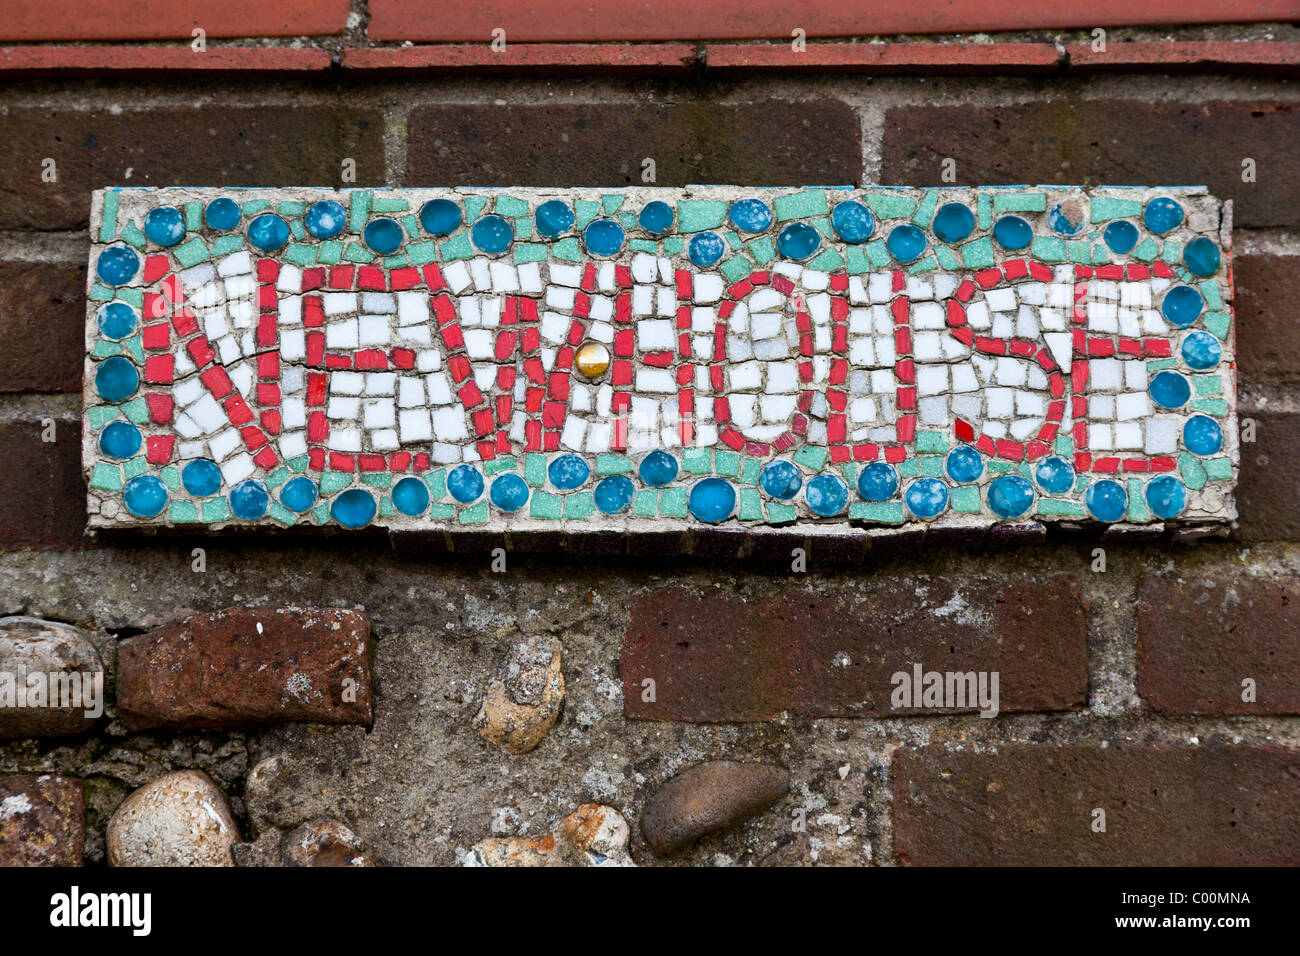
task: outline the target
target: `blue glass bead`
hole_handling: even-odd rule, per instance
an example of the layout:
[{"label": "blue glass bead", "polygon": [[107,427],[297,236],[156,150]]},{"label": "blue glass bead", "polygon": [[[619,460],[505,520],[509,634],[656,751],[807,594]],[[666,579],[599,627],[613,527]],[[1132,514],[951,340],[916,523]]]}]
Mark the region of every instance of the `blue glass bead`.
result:
[{"label": "blue glass bead", "polygon": [[1204,300],[1199,291],[1189,286],[1176,286],[1168,291],[1163,300],[1161,310],[1167,321],[1179,328],[1184,328],[1194,323],[1201,313],[1204,305]]},{"label": "blue glass bead", "polygon": [[847,200],[835,205],[831,215],[831,223],[837,235],[846,242],[852,244],[859,244],[868,240],[875,228],[875,218],[867,206],[856,200]]},{"label": "blue glass bead", "polygon": [[356,487],[343,492],[334,499],[330,508],[331,515],[343,527],[357,529],[366,526],[375,517],[377,506],[374,497],[367,491]]},{"label": "blue glass bead", "polygon": [[773,216],[767,205],[759,199],[753,198],[746,198],[734,202],[730,207],[728,216],[733,225],[740,231],[754,233],[761,232],[767,229],[773,222]]},{"label": "blue glass bead", "polygon": [[900,263],[910,263],[917,259],[925,249],[927,241],[924,232],[915,225],[907,224],[901,224],[892,229],[886,241],[887,248],[892,257]]},{"label": "blue glass bead", "polygon": [[280,502],[285,508],[298,513],[303,513],[311,509],[318,499],[318,489],[316,483],[311,479],[305,476],[298,476],[291,479],[285,484],[280,493]]},{"label": "blue glass bead", "polygon": [[702,232],[693,236],[688,245],[688,254],[691,262],[702,267],[710,266],[722,259],[726,246],[722,238],[713,232]]},{"label": "blue glass bead", "polygon": [[500,475],[491,483],[490,498],[492,502],[498,509],[508,512],[514,512],[520,509],[528,500],[530,493],[528,486],[522,477],[517,474],[508,472]]},{"label": "blue glass bead", "polygon": [[575,217],[573,210],[567,203],[559,200],[550,200],[540,205],[535,212],[535,223],[539,236],[546,238],[555,238],[566,232],[574,225]]},{"label": "blue glass bead", "polygon": [[1122,484],[1110,479],[1103,479],[1090,485],[1085,494],[1085,507],[1097,520],[1108,523],[1116,522],[1124,517],[1128,506],[1127,492]]},{"label": "blue glass bead", "polygon": [[981,475],[984,468],[983,459],[979,451],[968,445],[961,445],[948,454],[946,461],[946,470],[949,477],[958,482],[968,482],[973,481]]},{"label": "blue glass bead", "polygon": [[186,491],[196,497],[206,497],[217,493],[222,485],[222,474],[220,469],[214,461],[207,459],[197,459],[188,463],[182,470],[182,484]]},{"label": "blue glass bead", "polygon": [[321,200],[311,204],[306,210],[304,216],[304,225],[310,235],[319,239],[330,239],[341,233],[347,224],[347,211],[341,203],[333,200]]},{"label": "blue glass bead", "polygon": [[1181,352],[1184,360],[1188,366],[1196,370],[1204,370],[1213,368],[1220,362],[1222,355],[1222,348],[1217,338],[1208,332],[1200,331],[1194,331],[1185,337],[1181,346]]},{"label": "blue glass bead", "polygon": [[130,458],[138,452],[142,443],[141,431],[134,425],[123,421],[114,421],[105,427],[100,435],[99,446],[102,452],[107,456],[120,459]]},{"label": "blue glass bead", "polygon": [[1059,202],[1048,209],[1046,218],[1048,226],[1059,235],[1070,237],[1078,235],[1086,225],[1086,218],[1080,211],[1077,222],[1071,219],[1069,212]]},{"label": "blue glass bead", "polygon": [[1019,250],[1029,246],[1033,238],[1033,231],[1027,221],[1020,217],[1008,215],[998,219],[993,228],[993,237],[998,244],[1005,249],[1012,250]]},{"label": "blue glass bead", "polygon": [[167,504],[169,497],[166,487],[159,478],[150,475],[139,475],[127,481],[123,489],[123,500],[129,512],[136,517],[149,518],[157,516]]},{"label": "blue glass bead", "polygon": [[223,197],[211,201],[205,209],[204,220],[208,228],[218,231],[228,231],[238,225],[241,217],[241,210],[237,203],[228,198]]},{"label": "blue glass bead", "polygon": [[448,199],[439,198],[426,202],[421,208],[419,215],[421,225],[426,232],[437,237],[449,235],[459,228],[462,222],[462,213],[458,204]]},{"label": "blue glass bead", "polygon": [[405,239],[405,232],[397,221],[389,217],[378,217],[367,224],[363,233],[363,239],[366,245],[377,254],[386,256],[396,253],[401,247]]},{"label": "blue glass bead", "polygon": [[430,503],[430,492],[424,481],[417,477],[407,476],[396,483],[392,490],[391,497],[395,509],[405,515],[416,516],[424,513]]},{"label": "blue glass bead", "polygon": [[599,256],[613,256],[621,250],[625,236],[622,226],[610,219],[597,219],[590,223],[584,231],[583,236],[584,245],[589,254]]},{"label": "blue glass bead", "polygon": [[1182,482],[1170,475],[1163,475],[1148,482],[1145,491],[1145,498],[1153,514],[1162,519],[1172,519],[1183,510],[1186,504],[1186,489]]},{"label": "blue glass bead", "polygon": [[281,248],[288,241],[290,234],[289,226],[283,218],[275,214],[265,213],[254,218],[248,226],[248,237],[251,243],[260,250],[269,252]]},{"label": "blue glass bead", "polygon": [[178,243],[186,233],[184,218],[180,210],[171,206],[161,206],[150,210],[144,217],[144,234],[149,241],[163,247],[171,247]]},{"label": "blue glass bead", "polygon": [[718,478],[705,478],[695,484],[690,491],[688,505],[691,514],[697,519],[706,523],[715,524],[727,520],[735,508],[737,496],[734,488],[727,482]]},{"label": "blue glass bead", "polygon": [[777,240],[778,250],[783,257],[794,260],[803,260],[812,255],[820,245],[822,237],[816,229],[807,223],[797,222],[788,224],[779,234]]},{"label": "blue glass bead", "polygon": [[1160,197],[1150,201],[1147,205],[1144,212],[1144,222],[1148,230],[1153,233],[1159,235],[1169,232],[1178,226],[1183,221],[1183,210],[1180,204],[1172,199],[1165,197]]},{"label": "blue glass bead", "polygon": [[466,503],[476,501],[483,493],[485,486],[484,478],[478,470],[468,465],[460,465],[450,472],[447,479],[448,492],[459,502]]},{"label": "blue glass bead", "polygon": [[1156,404],[1163,408],[1170,409],[1178,408],[1185,404],[1190,397],[1191,388],[1187,378],[1176,372],[1166,370],[1158,373],[1151,381],[1149,385],[1149,393]]},{"label": "blue glass bead", "polygon": [[1215,274],[1220,267],[1221,257],[1218,247],[1208,238],[1201,236],[1193,239],[1185,245],[1183,252],[1183,260],[1186,266],[1191,273],[1201,278],[1206,278]]},{"label": "blue glass bead", "polygon": [[96,390],[105,401],[115,403],[124,400],[135,392],[139,384],[139,373],[135,365],[122,356],[114,356],[100,363],[95,373]]},{"label": "blue glass bead", "polygon": [[1045,459],[1036,467],[1035,476],[1040,487],[1045,491],[1051,494],[1061,494],[1067,492],[1075,485],[1075,472],[1071,463],[1062,457],[1053,456]]},{"label": "blue glass bead", "polygon": [[122,339],[129,335],[136,329],[137,319],[134,309],[125,303],[116,301],[104,305],[97,314],[97,320],[101,333],[111,339]]},{"label": "blue glass bead", "polygon": [[679,466],[675,458],[667,452],[660,450],[655,450],[648,454],[642,461],[639,468],[639,474],[642,482],[648,486],[655,487],[666,485],[675,479],[679,470]]},{"label": "blue glass bead", "polygon": [[933,478],[922,478],[913,482],[907,489],[904,497],[908,509],[917,517],[928,520],[937,517],[947,508],[949,497],[947,486],[940,480]]},{"label": "blue glass bead", "polygon": [[471,240],[476,248],[490,255],[500,254],[508,248],[514,237],[513,228],[508,220],[498,215],[492,214],[480,218],[470,229]]},{"label": "blue glass bead", "polygon": [[602,479],[595,487],[593,494],[595,505],[603,514],[618,514],[628,509],[634,497],[635,487],[631,479],[622,475],[613,475]]},{"label": "blue glass bead", "polygon": [[858,493],[864,500],[875,502],[886,501],[896,496],[900,483],[899,475],[893,466],[884,462],[874,462],[862,470],[858,479]]},{"label": "blue glass bead", "polygon": [[675,217],[673,208],[666,203],[657,200],[647,203],[639,215],[639,223],[642,228],[651,234],[658,235],[665,233],[672,228]]},{"label": "blue glass bead", "polygon": [[133,278],[139,267],[139,256],[129,247],[122,245],[114,245],[104,250],[99,256],[96,263],[96,271],[100,279],[109,286],[122,286]]},{"label": "blue glass bead", "polygon": [[771,497],[782,500],[792,499],[800,489],[803,483],[802,477],[798,469],[790,461],[776,460],[765,465],[760,473],[760,486]]},{"label": "blue glass bead", "polygon": [[587,480],[590,474],[590,468],[584,459],[574,454],[564,454],[551,461],[548,468],[548,476],[552,485],[561,490],[571,490],[581,487]]},{"label": "blue glass bead", "polygon": [[1005,474],[996,478],[990,483],[988,491],[988,503],[991,510],[1001,518],[1014,518],[1025,514],[1033,504],[1035,494],[1031,483],[1021,475]]},{"label": "blue glass bead", "polygon": [[250,521],[259,519],[265,515],[270,501],[269,493],[261,481],[254,479],[247,479],[234,486],[228,496],[228,500],[231,511],[237,518]]},{"label": "blue glass bead", "polygon": [[1121,255],[1126,254],[1133,249],[1137,243],[1139,236],[1138,228],[1126,220],[1117,220],[1108,224],[1103,231],[1103,239],[1112,252]]},{"label": "blue glass bead", "polygon": [[1184,424],[1183,435],[1184,445],[1194,454],[1203,456],[1215,454],[1221,450],[1223,443],[1223,434],[1220,424],[1214,419],[1205,415],[1194,415]]},{"label": "blue glass bead", "polygon": [[975,227],[975,216],[966,205],[956,202],[949,202],[940,207],[932,222],[932,230],[939,239],[946,243],[960,242],[968,237]]},{"label": "blue glass bead", "polygon": [[811,479],[808,483],[805,492],[805,498],[810,509],[816,514],[823,517],[830,517],[840,513],[846,507],[848,499],[848,489],[844,482],[834,475],[822,474]]}]

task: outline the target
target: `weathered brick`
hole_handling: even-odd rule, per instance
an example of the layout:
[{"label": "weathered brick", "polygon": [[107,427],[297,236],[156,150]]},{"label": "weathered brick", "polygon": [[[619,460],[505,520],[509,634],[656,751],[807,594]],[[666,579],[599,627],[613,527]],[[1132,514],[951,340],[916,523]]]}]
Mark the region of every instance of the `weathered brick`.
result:
[{"label": "weathered brick", "polygon": [[81,781],[49,774],[0,776],[0,867],[35,866],[82,866],[85,837],[85,808]]},{"label": "weathered brick", "polygon": [[[1221,865],[1294,865],[1300,862],[1300,819],[1293,810],[1300,799],[1300,750],[1246,746],[1115,747],[1010,745],[978,751],[936,745],[894,755],[894,818],[896,855],[902,863],[917,865],[1137,865],[1160,866]],[[1105,810],[1105,832],[1093,832],[1094,810]]]},{"label": "weathered brick", "polygon": [[302,36],[340,32],[346,27],[349,0],[285,0],[272,4],[250,0],[208,0],[179,4],[165,0],[133,0],[129,9],[80,3],[75,0],[52,0],[39,4],[14,4],[7,8],[4,22],[0,24],[0,39],[26,41],[108,39],[161,39],[175,41],[182,36],[188,45],[191,30],[201,26],[209,37]]},{"label": "weathered brick", "polygon": [[[620,665],[628,717],[706,722],[774,719],[784,712],[807,716],[860,716],[930,712],[912,708],[891,709],[892,675],[920,664],[925,671],[998,671],[1001,711],[1065,710],[1083,705],[1087,693],[1084,624],[1077,584],[1059,575],[1041,580],[1025,578],[981,579],[957,584],[941,579],[878,579],[852,587],[775,585],[761,597],[672,586],[643,591],[630,598]],[[654,701],[643,700],[645,679],[654,680]]]},{"label": "weathered brick", "polygon": [[81,390],[83,372],[86,264],[15,261],[0,261],[0,391],[72,392]]},{"label": "weathered brick", "polygon": [[[920,106],[891,109],[885,114],[880,181],[898,185],[940,186],[944,159],[955,159],[959,182],[977,185],[1016,183],[1081,183],[1091,185],[1143,185],[1153,183],[1206,183],[1217,198],[1235,200],[1234,221],[1237,226],[1283,226],[1300,224],[1300,192],[1292,186],[1300,177],[1300,127],[1293,104],[1258,101],[1159,103],[1107,99],[1089,100],[1068,96],[1052,100],[996,107]],[[1243,184],[1241,162],[1248,156],[1257,162],[1258,182]]]},{"label": "weathered brick", "polygon": [[199,729],[250,726],[291,721],[368,724],[372,718],[371,670],[368,617],[358,612],[332,608],[229,609],[190,618],[181,623],[121,641],[118,647],[117,699],[119,716],[130,729]]},{"label": "weathered brick", "polygon": [[[1176,714],[1300,714],[1300,583],[1294,579],[1272,580],[1230,569],[1203,573],[1193,571],[1145,578],[1140,587],[1138,669],[1139,694],[1157,711]],[[1252,680],[1255,702],[1242,701],[1244,679]]]},{"label": "weathered brick", "polygon": [[414,109],[409,122],[407,183],[456,182],[483,185],[569,186],[577,184],[641,185],[643,158],[656,161],[656,185],[669,186],[695,183],[852,184],[861,180],[859,125],[853,110],[845,103],[824,99],[721,105],[700,98],[660,104],[578,104],[483,106],[475,105],[439,105]]},{"label": "weathered brick", "polygon": [[1241,255],[1234,258],[1234,272],[1236,328],[1236,351],[1241,383],[1246,386],[1263,382],[1300,382],[1300,367],[1294,359],[1300,352],[1300,323],[1297,319],[1297,305],[1300,301],[1300,256]]},{"label": "weathered brick", "polygon": [[1295,475],[1300,473],[1300,413],[1284,412],[1263,412],[1242,408],[1239,413],[1241,420],[1252,419],[1256,422],[1256,442],[1242,444],[1240,477],[1236,492],[1239,517],[1238,537],[1249,542],[1273,540],[1300,540],[1300,503],[1295,492]]},{"label": "weathered brick", "polygon": [[84,545],[86,487],[81,471],[81,447],[80,428],[77,422],[62,420],[55,421],[56,442],[42,442],[43,426],[39,420],[18,420],[0,423],[0,460],[5,464],[0,470],[0,548],[11,549],[29,547],[52,549]]},{"label": "weathered brick", "polygon": [[[354,158],[359,185],[382,182],[385,177],[382,122],[374,112],[333,107],[213,107],[198,110],[190,108],[125,109],[120,112],[39,107],[11,108],[5,117],[6,135],[0,139],[0,164],[10,172],[9,188],[0,193],[0,228],[73,229],[88,225],[91,190],[111,185],[144,186],[193,185],[340,185],[343,158]],[[56,183],[42,183],[42,159],[53,158],[59,175]]]}]

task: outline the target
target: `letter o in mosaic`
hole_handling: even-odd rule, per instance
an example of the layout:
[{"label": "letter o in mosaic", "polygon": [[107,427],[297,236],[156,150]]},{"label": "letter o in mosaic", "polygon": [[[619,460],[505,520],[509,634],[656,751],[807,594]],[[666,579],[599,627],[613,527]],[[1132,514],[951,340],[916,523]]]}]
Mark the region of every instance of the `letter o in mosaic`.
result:
[{"label": "letter o in mosaic", "polygon": [[837,235],[844,241],[850,244],[860,244],[868,240],[875,228],[875,218],[867,206],[856,200],[847,200],[837,204],[832,211],[831,223]]},{"label": "letter o in mosaic", "polygon": [[181,475],[182,485],[189,494],[196,497],[207,497],[217,493],[222,485],[222,475],[219,467],[211,459],[195,459],[184,466]]},{"label": "letter o in mosaic", "polygon": [[528,486],[522,477],[514,473],[507,472],[497,477],[492,483],[490,491],[490,499],[494,506],[503,511],[512,513],[519,510],[528,500],[530,493]]},{"label": "letter o in mosaic", "polygon": [[726,246],[722,238],[713,232],[702,232],[693,236],[688,245],[688,255],[691,262],[698,266],[705,267],[713,265],[721,259],[724,253]]},{"label": "letter o in mosaic", "polygon": [[887,248],[892,257],[897,261],[904,264],[915,261],[924,251],[926,247],[926,240],[924,232],[916,226],[911,224],[903,224],[893,227],[886,241]]},{"label": "letter o in mosaic", "polygon": [[451,200],[440,198],[425,202],[418,213],[421,225],[426,232],[436,237],[448,236],[462,224],[462,214],[459,205]]},{"label": "letter o in mosaic", "polygon": [[1071,463],[1059,456],[1051,456],[1040,462],[1035,471],[1035,477],[1041,489],[1050,494],[1061,494],[1067,492],[1075,485],[1075,472]]},{"label": "letter o in mosaic", "polygon": [[180,210],[172,206],[161,206],[150,210],[144,217],[144,233],[147,239],[157,245],[164,247],[174,246],[184,237],[186,229],[183,215]]},{"label": "letter o in mosaic", "polygon": [[266,514],[270,501],[270,496],[264,484],[257,479],[247,479],[234,486],[228,497],[229,506],[234,516],[243,520],[253,521],[262,518]]},{"label": "letter o in mosaic", "polygon": [[1181,346],[1181,353],[1186,364],[1194,370],[1205,370],[1213,368],[1220,362],[1222,355],[1222,348],[1217,338],[1208,332],[1200,331],[1195,331],[1188,334],[1184,339]]},{"label": "letter o in mosaic", "polygon": [[478,470],[468,465],[459,465],[449,473],[447,480],[448,491],[458,502],[467,503],[475,501],[482,496],[485,486],[484,478]]},{"label": "letter o in mosaic", "polygon": [[815,477],[809,481],[805,490],[805,499],[810,509],[816,514],[823,517],[831,517],[843,511],[848,501],[848,489],[844,482],[834,475],[823,474]]},{"label": "letter o in mosaic", "polygon": [[1175,229],[1183,220],[1183,210],[1181,205],[1172,199],[1165,197],[1158,197],[1149,202],[1144,211],[1144,222],[1148,230],[1157,235],[1161,235]]},{"label": "letter o in mosaic", "polygon": [[779,234],[777,240],[778,251],[786,258],[794,260],[804,260],[813,254],[820,245],[822,237],[816,229],[807,223],[797,222],[787,225]]},{"label": "letter o in mosaic", "polygon": [[204,215],[204,221],[208,228],[218,231],[227,231],[236,227],[240,221],[241,215],[240,207],[231,199],[224,197],[211,201],[206,207]]},{"label": "letter o in mosaic", "polygon": [[993,228],[993,238],[1003,248],[1009,250],[1018,250],[1026,248],[1031,244],[1033,237],[1033,232],[1028,222],[1019,216],[1006,215],[998,219]]},{"label": "letter o in mosaic", "polygon": [[553,486],[561,490],[572,490],[581,487],[587,480],[590,474],[590,468],[584,459],[575,454],[566,454],[553,459],[548,466],[548,478]]},{"label": "letter o in mosaic", "polygon": [[1126,220],[1117,220],[1108,224],[1103,231],[1102,237],[1108,247],[1115,253],[1121,255],[1126,254],[1132,250],[1137,243],[1139,236],[1138,228]]},{"label": "letter o in mosaic", "polygon": [[1086,216],[1077,204],[1071,204],[1077,207],[1078,222],[1074,221],[1071,217],[1070,211],[1061,203],[1056,203],[1048,209],[1046,219],[1048,226],[1057,234],[1067,237],[1077,236],[1083,229],[1086,224]]},{"label": "letter o in mosaic", "polygon": [[921,478],[911,483],[906,490],[904,497],[907,508],[916,517],[927,520],[937,517],[947,508],[949,500],[948,487],[941,481],[934,478]]},{"label": "letter o in mosaic", "polygon": [[999,516],[1005,519],[1018,517],[1028,512],[1034,501],[1035,495],[1031,482],[1019,475],[1007,474],[994,479],[989,486],[987,496],[990,509]]},{"label": "letter o in mosaic", "polygon": [[960,483],[974,481],[983,473],[984,467],[982,455],[976,449],[968,445],[961,445],[948,454],[946,461],[945,470],[951,479]]},{"label": "letter o in mosaic", "polygon": [[790,462],[783,460],[774,460],[763,467],[760,473],[760,486],[769,496],[781,500],[791,500],[802,487],[803,481],[799,470]]},{"label": "letter o in mosaic", "polygon": [[697,482],[690,490],[688,502],[690,513],[697,519],[703,522],[713,524],[721,523],[729,518],[734,510],[737,498],[735,490],[728,482],[718,478],[710,477]]},{"label": "letter o in mosaic", "polygon": [[248,226],[248,239],[258,249],[268,252],[278,249],[285,245],[289,238],[290,232],[287,222],[281,216],[265,213],[254,218]]},{"label": "letter o in mosaic", "polygon": [[391,495],[394,508],[401,513],[410,516],[417,516],[423,514],[428,507],[430,500],[430,494],[427,486],[424,481],[417,477],[408,476],[395,483]]},{"label": "letter o in mosaic", "polygon": [[639,467],[639,475],[644,484],[651,487],[659,487],[668,484],[678,476],[679,466],[675,458],[668,453],[661,450],[655,450],[648,454],[642,461]]},{"label": "letter o in mosaic", "polygon": [[100,309],[97,315],[97,323],[102,334],[107,338],[119,340],[131,334],[137,326],[137,317],[134,309],[125,303],[116,301],[107,304]]},{"label": "letter o in mosaic", "polygon": [[1183,430],[1183,441],[1188,450],[1197,455],[1204,456],[1215,454],[1221,450],[1223,443],[1223,435],[1222,428],[1216,420],[1206,415],[1194,415],[1188,419]]},{"label": "letter o in mosaic", "polygon": [[128,480],[123,489],[123,500],[127,509],[134,517],[151,518],[160,514],[168,502],[169,496],[166,488],[160,479],[151,475],[140,475]]},{"label": "letter o in mosaic", "polygon": [[95,384],[97,392],[106,402],[115,403],[123,401],[135,392],[139,384],[139,371],[133,363],[121,356],[113,356],[100,363],[95,372]]},{"label": "letter o in mosaic", "polygon": [[330,239],[340,234],[347,224],[347,212],[340,202],[332,200],[320,200],[307,207],[303,219],[305,228],[310,235],[318,239]]},{"label": "letter o in mosaic", "polygon": [[744,232],[755,233],[764,231],[773,223],[773,217],[771,211],[765,203],[755,198],[745,198],[732,203],[729,209],[728,218],[737,229]]},{"label": "letter o in mosaic", "polygon": [[1188,270],[1193,274],[1201,278],[1206,278],[1214,275],[1220,267],[1221,259],[1219,248],[1209,239],[1202,236],[1193,239],[1185,245],[1183,252],[1183,260]]},{"label": "letter o in mosaic", "polygon": [[1149,392],[1154,402],[1161,407],[1167,409],[1173,409],[1181,407],[1189,400],[1191,392],[1190,384],[1186,377],[1176,372],[1166,370],[1158,373],[1151,381],[1149,385]]},{"label": "letter o in mosaic", "polygon": [[621,513],[629,508],[634,497],[635,487],[631,479],[622,475],[613,475],[603,479],[595,486],[593,497],[596,508],[605,514],[611,515]]},{"label": "letter o in mosaic", "polygon": [[401,247],[405,238],[405,232],[397,221],[389,217],[379,217],[369,222],[363,233],[363,240],[368,247],[378,254],[387,256],[396,253]]},{"label": "letter o in mosaic", "polygon": [[139,258],[135,251],[124,245],[114,245],[104,250],[96,261],[96,271],[101,281],[110,286],[121,286],[130,281],[139,269]]},{"label": "letter o in mosaic", "polygon": [[99,447],[106,456],[119,459],[125,459],[134,456],[140,449],[142,442],[141,432],[135,425],[121,421],[114,421],[105,427],[100,435]]},{"label": "letter o in mosaic", "polygon": [[304,513],[314,506],[318,498],[318,487],[313,480],[305,476],[296,476],[288,481],[280,491],[280,502],[282,506],[296,513]]},{"label": "letter o in mosaic", "polygon": [[622,248],[625,236],[623,228],[616,222],[610,219],[597,219],[590,223],[584,230],[583,237],[584,246],[589,254],[606,257],[616,255]]},{"label": "letter o in mosaic", "polygon": [[932,222],[932,230],[938,239],[946,243],[960,242],[968,237],[974,229],[975,217],[971,210],[964,204],[956,202],[949,202],[940,207]]},{"label": "letter o in mosaic", "polygon": [[900,484],[899,474],[893,466],[884,462],[874,462],[861,471],[858,478],[858,493],[864,501],[879,502],[890,500],[897,494]]},{"label": "letter o in mosaic", "polygon": [[1127,492],[1122,484],[1110,479],[1103,479],[1090,485],[1085,494],[1085,505],[1089,513],[1100,522],[1113,523],[1123,518],[1127,510],[1128,502]]},{"label": "letter o in mosaic", "polygon": [[343,492],[334,499],[330,507],[331,515],[341,526],[351,529],[361,528],[369,524],[376,514],[377,506],[374,497],[363,489],[353,488]]},{"label": "letter o in mosaic", "polygon": [[481,218],[475,222],[470,231],[471,239],[475,247],[488,255],[496,255],[506,251],[513,239],[513,229],[509,221],[502,216],[491,214]]},{"label": "letter o in mosaic", "polygon": [[1182,482],[1170,475],[1162,475],[1149,482],[1145,489],[1145,498],[1153,514],[1162,519],[1170,519],[1181,513],[1186,504],[1186,489]]},{"label": "letter o in mosaic", "polygon": [[638,221],[642,229],[654,235],[662,235],[671,229],[675,218],[675,214],[673,208],[664,202],[656,200],[647,203],[640,213]]},{"label": "letter o in mosaic", "polygon": [[1199,291],[1189,286],[1174,286],[1166,293],[1161,306],[1161,311],[1166,320],[1176,327],[1184,328],[1194,323],[1203,310],[1204,300]]},{"label": "letter o in mosaic", "polygon": [[540,205],[535,212],[535,224],[539,235],[544,238],[555,238],[566,232],[574,225],[575,217],[573,210],[568,204],[559,200],[550,200]]}]

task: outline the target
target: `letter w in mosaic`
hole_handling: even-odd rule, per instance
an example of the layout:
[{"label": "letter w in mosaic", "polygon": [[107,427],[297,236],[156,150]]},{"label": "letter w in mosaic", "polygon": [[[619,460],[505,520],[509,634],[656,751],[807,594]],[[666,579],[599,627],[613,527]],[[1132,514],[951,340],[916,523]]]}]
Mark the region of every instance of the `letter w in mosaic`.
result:
[{"label": "letter w in mosaic", "polygon": [[91,527],[300,525],[341,527],[623,530],[729,523],[745,526],[980,526],[1009,521],[1128,524],[1232,522],[1237,464],[1229,209],[1198,188],[779,189],[711,186],[680,189],[106,190],[94,193],[86,340],[84,451]]}]

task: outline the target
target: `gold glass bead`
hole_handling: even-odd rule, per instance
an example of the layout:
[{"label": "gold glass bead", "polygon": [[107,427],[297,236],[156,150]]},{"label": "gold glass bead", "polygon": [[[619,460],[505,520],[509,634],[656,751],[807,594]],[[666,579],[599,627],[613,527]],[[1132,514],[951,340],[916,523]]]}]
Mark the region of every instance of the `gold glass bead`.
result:
[{"label": "gold glass bead", "polygon": [[610,367],[610,353],[604,345],[596,342],[588,342],[581,346],[577,352],[575,360],[578,371],[585,377],[593,379],[603,374]]}]

